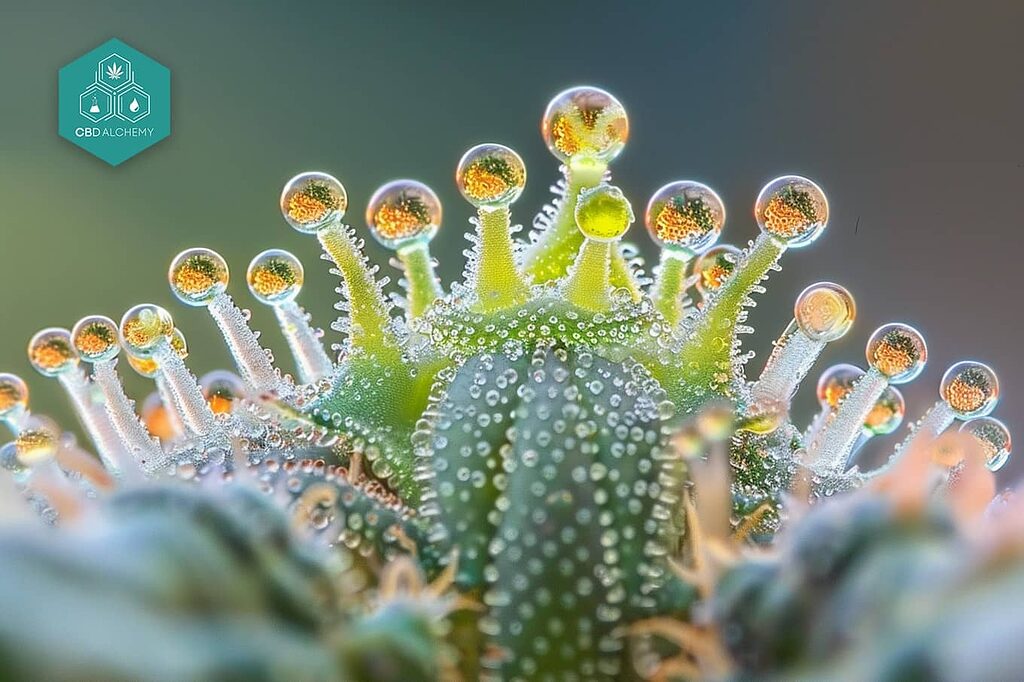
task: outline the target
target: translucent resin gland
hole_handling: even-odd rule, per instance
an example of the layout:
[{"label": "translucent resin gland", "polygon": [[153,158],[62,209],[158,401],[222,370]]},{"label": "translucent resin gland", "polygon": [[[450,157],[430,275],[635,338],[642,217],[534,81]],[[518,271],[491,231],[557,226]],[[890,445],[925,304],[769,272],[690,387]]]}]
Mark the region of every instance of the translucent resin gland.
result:
[{"label": "translucent resin gland", "polygon": [[88,363],[97,363],[107,361],[116,357],[120,350],[118,328],[116,323],[110,318],[103,316],[90,316],[80,320],[73,329],[71,334],[72,342],[79,356]]},{"label": "translucent resin gland", "polygon": [[794,316],[802,332],[812,340],[826,343],[839,339],[847,333],[852,325],[856,316],[855,302],[852,296],[845,288],[833,283],[821,282],[806,288],[799,296],[794,307]]},{"label": "translucent resin gland", "polygon": [[798,386],[827,344],[841,337],[849,330],[855,316],[854,300],[847,290],[835,284],[824,282],[810,286],[801,293],[794,306],[794,319],[777,342],[761,376],[751,391],[754,400],[759,403],[789,401],[795,393]]},{"label": "translucent resin gland", "polygon": [[478,208],[507,206],[517,200],[525,187],[526,179],[526,169],[521,157],[510,148],[497,144],[480,144],[468,150],[459,162],[456,172],[456,182],[459,190],[465,199]]},{"label": "translucent resin gland", "polygon": [[49,328],[41,331],[31,338],[28,348],[28,357],[33,367],[42,375],[52,377],[58,376],[76,367],[79,359],[71,340],[71,334],[68,330],[60,328]]},{"label": "translucent resin gland", "polygon": [[940,396],[961,420],[988,415],[995,408],[999,395],[998,380],[993,370],[983,363],[971,361],[963,361],[955,364],[949,368],[943,377],[940,386]]},{"label": "translucent resin gland", "polygon": [[29,392],[28,387],[24,381],[16,375],[8,373],[0,373],[0,420],[5,420],[21,413],[27,408]]},{"label": "translucent resin gland", "polygon": [[206,306],[218,295],[225,292],[229,281],[229,271],[226,261],[217,253],[207,248],[193,248],[181,252],[171,263],[168,274],[168,279],[173,293],[183,303],[193,306]]},{"label": "translucent resin gland", "polygon": [[725,208],[719,196],[710,188],[700,183],[691,181],[678,181],[664,185],[650,198],[645,215],[645,224],[652,239],[663,248],[681,251],[691,257],[709,248],[719,237],[725,221]]},{"label": "translucent resin gland", "polygon": [[280,208],[285,219],[295,230],[305,233],[314,233],[329,226],[340,222],[348,207],[347,193],[340,181],[328,174],[320,172],[306,172],[293,177],[284,187],[280,200]]},{"label": "translucent resin gland", "polygon": [[56,454],[59,442],[59,435],[52,426],[38,419],[32,423],[20,432],[15,442],[16,457],[21,464],[27,467],[31,467],[52,459]]},{"label": "translucent resin gland", "polygon": [[905,401],[901,392],[894,387],[888,386],[867,415],[864,424],[865,434],[869,436],[886,435],[894,433],[902,422],[906,411]]},{"label": "translucent resin gland", "polygon": [[431,240],[441,224],[442,210],[440,201],[432,189],[420,182],[413,180],[396,180],[383,185],[372,195],[366,210],[366,222],[375,239],[387,248],[395,250],[419,240]]},{"label": "translucent resin gland", "polygon": [[844,363],[830,367],[822,373],[817,384],[816,391],[817,399],[822,406],[834,410],[850,392],[856,383],[864,374],[864,370],[854,365]]},{"label": "translucent resin gland", "polygon": [[545,111],[542,121],[542,133],[549,150],[564,163],[575,157],[592,158],[606,163],[614,159],[621,151],[629,136],[629,121],[625,110],[617,99],[605,91],[595,87],[583,86],[565,90],[552,99]]},{"label": "translucent resin gland", "polygon": [[198,380],[204,397],[214,414],[230,413],[236,400],[245,396],[245,386],[240,377],[230,372],[220,370],[216,370],[205,375]]},{"label": "translucent resin gland", "polygon": [[821,188],[810,180],[799,176],[789,175],[777,178],[766,185],[758,195],[755,205],[755,217],[760,229],[781,245],[787,247],[801,247],[809,244],[819,237],[826,227],[829,215],[828,202]]},{"label": "translucent resin gland", "polygon": [[700,256],[695,263],[693,272],[696,276],[696,286],[699,292],[705,296],[723,286],[735,270],[741,254],[741,250],[732,245],[722,244],[709,249]]},{"label": "translucent resin gland", "polygon": [[298,258],[289,252],[278,249],[270,249],[259,254],[251,261],[247,270],[247,284],[253,296],[262,303],[273,306],[294,300],[301,288],[304,280],[304,269]]},{"label": "translucent resin gland", "polygon": [[601,185],[581,192],[575,211],[576,222],[580,230],[587,238],[601,242],[609,242],[621,238],[635,219],[631,206],[619,188],[606,184]]},{"label": "translucent resin gland", "polygon": [[149,378],[153,378],[157,375],[159,368],[155,360],[150,357],[141,357],[133,355],[129,353],[126,357],[129,365],[135,372],[144,377]]},{"label": "translucent resin gland", "polygon": [[166,402],[159,393],[154,392],[147,397],[142,406],[141,413],[142,422],[147,431],[162,441],[171,441],[181,433],[180,417],[175,411],[173,399]]},{"label": "translucent resin gland", "polygon": [[[138,356],[128,352],[126,356],[130,367],[143,377],[149,378],[153,378],[157,376],[159,369],[157,362],[151,356]],[[186,340],[182,332],[178,329],[174,327],[169,342],[171,347],[180,359],[184,360],[188,355],[188,350]]]},{"label": "translucent resin gland", "polygon": [[891,323],[878,328],[867,343],[866,356],[869,364],[887,377],[889,382],[895,384],[906,383],[917,377],[924,368],[927,358],[927,348],[923,336],[911,326],[900,323]]},{"label": "translucent resin gland", "polygon": [[1007,461],[1012,451],[1012,443],[1010,431],[1002,421],[991,417],[982,417],[968,420],[960,426],[960,431],[974,436],[980,443],[986,458],[986,465],[989,470],[996,471],[1003,467]]},{"label": "translucent resin gland", "polygon": [[173,319],[168,311],[161,307],[151,304],[142,304],[134,307],[125,313],[121,320],[119,330],[121,342],[129,353],[137,357],[147,358],[151,356],[154,348],[159,341],[170,339],[174,331]]}]

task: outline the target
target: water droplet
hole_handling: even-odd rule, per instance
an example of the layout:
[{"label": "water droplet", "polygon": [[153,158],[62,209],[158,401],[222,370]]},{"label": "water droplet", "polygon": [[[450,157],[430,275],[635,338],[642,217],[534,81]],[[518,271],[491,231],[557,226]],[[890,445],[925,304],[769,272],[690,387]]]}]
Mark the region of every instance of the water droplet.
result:
[{"label": "water droplet", "polygon": [[807,287],[797,298],[794,309],[794,316],[801,330],[810,339],[820,342],[830,342],[839,339],[848,332],[854,321],[856,314],[855,302],[851,294],[845,288],[830,282],[820,282]]},{"label": "water droplet", "polygon": [[691,181],[678,181],[667,184],[654,193],[646,207],[645,224],[653,240],[662,247],[681,251],[690,256],[705,250],[717,241],[725,221],[725,208],[720,198],[712,189],[700,183]]},{"label": "water droplet", "polygon": [[72,342],[80,357],[84,360],[91,363],[106,361],[115,357],[120,350],[117,324],[108,317],[100,316],[90,316],[82,319],[76,324],[72,331]]},{"label": "water droplet", "polygon": [[432,239],[441,224],[442,210],[440,201],[432,189],[420,182],[413,180],[396,180],[383,185],[371,197],[366,210],[366,221],[374,237],[384,246],[391,249],[397,249],[414,241]]},{"label": "water droplet", "polygon": [[835,409],[853,388],[855,384],[864,374],[864,370],[854,365],[845,363],[831,366],[822,373],[818,381],[816,390],[819,403],[823,406]]},{"label": "water droplet", "polygon": [[979,440],[985,452],[987,468],[992,471],[997,471],[1007,462],[1012,450],[1011,434],[1005,424],[999,420],[991,417],[980,417],[966,422],[960,427],[960,431],[970,434]]},{"label": "water droplet", "polygon": [[618,187],[602,183],[597,187],[581,190],[575,211],[575,218],[580,231],[587,237],[596,241],[613,241],[624,235],[635,218],[629,202]]},{"label": "water droplet", "polygon": [[893,433],[902,422],[905,414],[905,402],[903,396],[895,387],[889,386],[883,392],[870,411],[865,419],[864,426],[865,433],[872,436],[877,435],[885,435]]},{"label": "water droplet", "polygon": [[722,244],[711,248],[702,254],[695,264],[693,273],[697,275],[697,289],[705,296],[712,291],[716,290],[724,284],[736,269],[741,253],[740,249],[732,245]]},{"label": "water droplet", "polygon": [[71,341],[71,334],[68,330],[61,328],[47,328],[34,335],[30,341],[28,348],[28,354],[30,362],[37,371],[45,376],[54,377],[67,371],[76,366],[78,362],[78,356]]},{"label": "water droplet", "polygon": [[627,114],[620,102],[606,91],[594,87],[582,86],[565,90],[554,97],[549,104],[542,119],[542,134],[551,152],[564,163],[575,157],[593,158],[605,162],[613,160],[621,151],[628,137],[629,125]]},{"label": "water droplet", "polygon": [[[143,376],[149,378],[155,377],[159,370],[159,367],[153,358],[134,355],[130,349],[126,354],[126,356],[129,366],[138,373]],[[179,329],[175,328],[172,332],[170,339],[170,345],[177,353],[180,358],[184,359],[188,356],[187,345],[183,334]]]},{"label": "water droplet", "polygon": [[23,466],[31,466],[41,463],[55,456],[58,447],[59,433],[55,427],[44,419],[33,418],[27,426],[21,430],[15,442],[16,457]]},{"label": "water droplet", "polygon": [[243,396],[245,392],[245,386],[240,377],[228,371],[222,370],[215,370],[200,377],[199,384],[203,394],[212,411],[216,414],[231,412],[235,400]]},{"label": "water droplet", "polygon": [[983,363],[972,361],[962,361],[951,366],[943,376],[940,386],[940,396],[954,411],[959,419],[987,416],[994,409],[998,401],[999,393],[998,379],[993,370]]},{"label": "water droplet", "polygon": [[0,419],[16,416],[27,407],[29,391],[25,382],[16,375],[8,373],[0,373]]},{"label": "water droplet", "polygon": [[250,263],[247,270],[247,284],[253,296],[262,303],[269,305],[275,305],[294,300],[301,288],[304,280],[304,272],[301,262],[290,252],[278,249],[268,249],[257,255]]},{"label": "water droplet", "polygon": [[920,374],[927,360],[927,348],[923,336],[911,326],[901,323],[891,323],[878,328],[872,335],[867,345],[866,354],[869,364],[887,377],[891,383],[898,384],[909,382]]},{"label": "water droplet", "polygon": [[298,174],[287,182],[283,189],[280,201],[280,207],[285,220],[296,230],[305,233],[314,233],[330,225],[340,222],[348,207],[347,193],[341,182],[329,174],[315,171]]},{"label": "water droplet", "polygon": [[140,304],[127,311],[121,319],[119,330],[121,340],[127,351],[133,355],[145,358],[150,356],[153,347],[161,339],[170,339],[174,331],[173,319],[168,311],[161,307],[151,304]]},{"label": "water droplet", "polygon": [[777,178],[768,183],[760,192],[755,203],[755,217],[761,230],[771,236],[781,245],[788,247],[801,247],[811,243],[824,231],[829,217],[829,207],[823,191],[812,181],[799,176],[789,175]]},{"label": "water droplet", "polygon": [[493,207],[506,206],[516,201],[522,193],[526,180],[526,169],[521,157],[510,148],[497,144],[481,144],[472,148],[465,153],[459,163],[456,172],[456,182],[459,190],[467,201],[478,207]]},{"label": "water droplet", "polygon": [[226,261],[217,253],[207,248],[193,248],[180,252],[172,262],[169,270],[168,277],[172,291],[179,300],[188,305],[195,306],[203,306],[209,304],[215,296],[225,291],[229,280],[229,271]]}]

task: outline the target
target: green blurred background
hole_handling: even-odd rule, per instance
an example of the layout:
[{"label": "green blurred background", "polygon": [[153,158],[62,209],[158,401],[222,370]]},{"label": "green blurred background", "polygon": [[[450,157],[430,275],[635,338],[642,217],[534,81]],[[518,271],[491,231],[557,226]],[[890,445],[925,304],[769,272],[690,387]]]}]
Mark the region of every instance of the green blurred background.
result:
[{"label": "green blurred background", "polygon": [[[1020,432],[1024,370],[1019,353],[1024,326],[1018,283],[1024,244],[1021,205],[1024,174],[1022,3],[859,2],[689,3],[304,3],[43,2],[0,8],[0,288],[0,367],[31,380],[34,409],[70,419],[56,382],[34,375],[25,358],[25,343],[36,330],[98,312],[116,318],[131,304],[149,300],[169,307],[191,344],[190,366],[198,374],[229,363],[208,314],[174,304],[165,281],[166,266],[180,249],[200,244],[220,251],[234,270],[230,289],[285,365],[289,358],[270,312],[252,303],[241,276],[251,256],[268,247],[295,251],[307,264],[307,284],[299,299],[325,328],[334,317],[335,281],[318,257],[315,240],[288,229],[277,211],[281,183],[300,170],[325,169],[342,179],[351,195],[350,221],[361,228],[365,201],[378,184],[401,175],[424,180],[442,196],[446,219],[435,246],[446,282],[460,272],[469,207],[459,199],[451,174],[463,150],[482,141],[504,142],[522,153],[531,175],[516,218],[528,225],[556,176],[556,165],[539,138],[538,121],[548,98],[566,86],[589,82],[616,93],[630,113],[633,136],[614,168],[615,179],[639,207],[665,181],[692,177],[716,187],[730,211],[723,241],[743,243],[757,233],[749,209],[763,182],[786,171],[809,175],[826,189],[833,211],[828,233],[813,247],[789,254],[753,313],[755,372],[791,315],[792,300],[805,285],[824,278],[843,283],[858,297],[859,317],[853,332],[828,350],[819,367],[841,360],[863,363],[863,343],[877,324],[899,318],[920,327],[932,353],[926,373],[904,391],[916,417],[934,400],[941,372],[956,359],[976,356],[999,369],[1005,398],[997,414]],[[57,69],[111,37],[118,37],[172,69],[172,136],[114,169],[56,136]],[[806,417],[814,407],[813,389],[802,390],[796,412]],[[129,390],[141,398],[149,388],[127,369]],[[1024,469],[1019,457],[1002,474],[1006,481]],[[385,265],[388,255],[370,243],[371,257]],[[639,225],[633,237],[651,251]]]}]

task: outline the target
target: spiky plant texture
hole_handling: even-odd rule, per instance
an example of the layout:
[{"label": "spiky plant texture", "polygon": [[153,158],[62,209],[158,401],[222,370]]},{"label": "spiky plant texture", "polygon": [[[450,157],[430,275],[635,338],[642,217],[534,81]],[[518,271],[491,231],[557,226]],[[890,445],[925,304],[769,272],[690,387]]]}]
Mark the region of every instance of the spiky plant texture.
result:
[{"label": "spiky plant texture", "polygon": [[[440,225],[440,205],[430,188],[412,180],[391,182],[375,194],[366,213],[371,235],[395,250],[406,295],[393,297],[362,254],[360,233],[342,223],[349,200],[341,183],[325,173],[302,173],[285,186],[281,208],[292,228],[316,236],[341,279],[336,360],[295,300],[302,283],[302,265],[287,251],[264,251],[248,267],[247,284],[258,300],[274,307],[299,371],[298,380],[278,370],[228,293],[228,265],[213,251],[191,248],[171,263],[170,287],[183,303],[207,307],[236,360],[238,376],[221,373],[198,382],[181,360],[183,342],[167,310],[148,304],[131,309],[119,323],[99,316],[37,334],[28,350],[35,369],[61,380],[95,445],[101,464],[47,419],[29,414],[24,384],[11,374],[2,376],[0,412],[16,438],[1,453],[15,486],[45,520],[60,527],[53,538],[6,539],[0,641],[16,676],[73,677],[74,667],[101,678],[398,679],[449,677],[508,679],[607,679],[647,674],[691,677],[774,670],[821,650],[781,638],[809,627],[811,603],[793,621],[747,607],[748,601],[779,609],[769,592],[801,558],[799,539],[771,565],[728,572],[716,599],[719,571],[709,571],[707,535],[729,539],[715,563],[740,565],[747,541],[768,552],[792,502],[814,503],[802,530],[815,542],[848,542],[861,531],[829,528],[830,498],[895,477],[906,453],[925,448],[956,419],[964,420],[970,441],[997,468],[1009,452],[1008,432],[988,415],[999,393],[994,373],[979,362],[950,368],[938,402],[882,469],[863,474],[853,460],[865,438],[894,430],[903,416],[902,397],[890,386],[916,377],[928,354],[920,333],[904,324],[887,325],[871,336],[867,372],[854,367],[845,383],[827,372],[819,389],[822,411],[806,431],[789,421],[789,401],[825,344],[845,334],[856,316],[851,294],[831,282],[808,286],[758,380],[747,379],[741,341],[748,309],[785,252],[808,245],[826,229],[829,208],[820,187],[800,176],[783,176],[764,187],[754,209],[761,234],[745,248],[696,259],[718,239],[726,214],[715,192],[695,181],[671,182],[652,196],[643,219],[663,254],[652,280],[642,273],[635,249],[621,241],[635,216],[628,200],[611,183],[608,166],[626,143],[629,126],[622,104],[597,87],[566,90],[550,103],[541,129],[564,174],[526,241],[517,241],[510,211],[527,178],[521,158],[498,144],[467,151],[456,174],[460,192],[477,207],[465,276],[445,291],[436,278],[428,244]],[[118,353],[158,386],[139,418],[116,378]],[[926,494],[947,497],[967,461],[944,451]],[[902,532],[902,524],[864,502],[854,513],[882,535]],[[705,493],[693,475],[694,466],[718,465],[729,489]],[[675,658],[658,635],[666,630],[691,642]],[[76,636],[60,637],[46,629],[61,613]],[[720,497],[727,506],[703,520],[695,510]],[[926,544],[936,531],[925,522],[906,532]]]}]

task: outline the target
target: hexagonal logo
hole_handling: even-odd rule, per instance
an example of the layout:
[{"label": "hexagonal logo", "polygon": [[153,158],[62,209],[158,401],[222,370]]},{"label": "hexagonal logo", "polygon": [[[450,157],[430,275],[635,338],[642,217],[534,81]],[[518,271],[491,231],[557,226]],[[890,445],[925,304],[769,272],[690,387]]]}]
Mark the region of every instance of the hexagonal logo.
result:
[{"label": "hexagonal logo", "polygon": [[62,68],[59,73],[59,135],[110,164],[115,166],[170,135],[170,73],[168,69],[146,55],[117,39],[112,39]]}]

